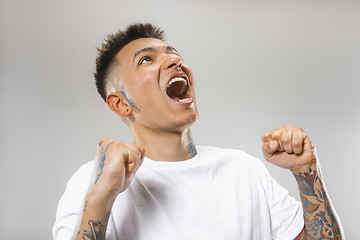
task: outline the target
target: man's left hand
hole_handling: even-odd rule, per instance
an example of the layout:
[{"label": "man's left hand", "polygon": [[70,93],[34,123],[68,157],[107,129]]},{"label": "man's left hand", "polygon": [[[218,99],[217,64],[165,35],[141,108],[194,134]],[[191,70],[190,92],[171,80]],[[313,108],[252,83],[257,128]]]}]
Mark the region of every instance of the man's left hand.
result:
[{"label": "man's left hand", "polygon": [[306,133],[300,127],[282,126],[279,129],[273,130],[266,133],[262,136],[263,145],[262,146],[263,153],[266,160],[280,167],[291,170],[292,172],[296,172],[301,169],[309,166],[316,163],[316,156],[314,152],[314,148],[311,141]]}]

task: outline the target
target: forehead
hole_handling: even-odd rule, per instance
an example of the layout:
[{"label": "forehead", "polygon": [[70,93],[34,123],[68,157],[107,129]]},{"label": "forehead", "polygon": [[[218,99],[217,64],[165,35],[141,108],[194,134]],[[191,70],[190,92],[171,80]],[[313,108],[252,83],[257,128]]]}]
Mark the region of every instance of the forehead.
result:
[{"label": "forehead", "polygon": [[135,54],[142,49],[149,48],[157,49],[162,50],[160,49],[165,49],[170,46],[169,45],[163,41],[153,38],[140,38],[131,42],[124,46],[116,56],[116,59],[121,61],[120,62],[126,61],[125,62],[134,60],[133,59],[134,55]]}]

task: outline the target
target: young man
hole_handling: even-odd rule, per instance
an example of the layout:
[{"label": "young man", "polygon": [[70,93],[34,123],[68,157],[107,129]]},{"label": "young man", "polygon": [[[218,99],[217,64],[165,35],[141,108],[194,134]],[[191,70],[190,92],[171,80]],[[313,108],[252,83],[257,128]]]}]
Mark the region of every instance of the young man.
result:
[{"label": "young man", "polygon": [[81,167],[70,180],[64,194],[59,203],[54,232],[54,239],[68,239],[72,236],[77,239],[165,239],[262,239],[341,239],[340,223],[324,188],[319,173],[313,146],[308,136],[301,128],[282,127],[262,135],[264,159],[278,166],[291,170],[298,182],[302,203],[296,201],[280,186],[271,177],[260,161],[239,150],[226,150],[213,147],[195,146],[189,128],[199,118],[196,106],[193,74],[176,50],[163,41],[162,31],[149,24],[133,24],[126,29],[108,37],[99,52],[95,76],[98,90],[110,109],[119,116],[130,128],[134,136],[134,144],[105,139],[99,141],[97,159]]}]

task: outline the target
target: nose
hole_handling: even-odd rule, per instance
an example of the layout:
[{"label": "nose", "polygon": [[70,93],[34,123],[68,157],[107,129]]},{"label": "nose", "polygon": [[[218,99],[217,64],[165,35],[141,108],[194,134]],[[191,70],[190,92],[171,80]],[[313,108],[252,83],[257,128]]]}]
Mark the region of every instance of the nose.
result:
[{"label": "nose", "polygon": [[182,66],[182,59],[179,57],[178,56],[174,57],[172,56],[168,61],[167,65],[167,69],[176,68],[177,70],[181,70]]}]

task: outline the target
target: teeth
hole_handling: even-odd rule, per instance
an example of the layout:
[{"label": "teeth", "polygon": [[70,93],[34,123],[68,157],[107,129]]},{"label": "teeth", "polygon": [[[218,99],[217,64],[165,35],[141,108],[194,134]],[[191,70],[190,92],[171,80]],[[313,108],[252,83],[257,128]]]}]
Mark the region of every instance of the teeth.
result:
[{"label": "teeth", "polygon": [[187,103],[192,101],[192,98],[185,98],[183,99],[179,99],[179,102],[183,103]]},{"label": "teeth", "polygon": [[181,81],[184,82],[185,86],[187,86],[187,81],[182,77],[176,77],[172,79],[171,79],[167,86],[168,87],[175,82]]}]

